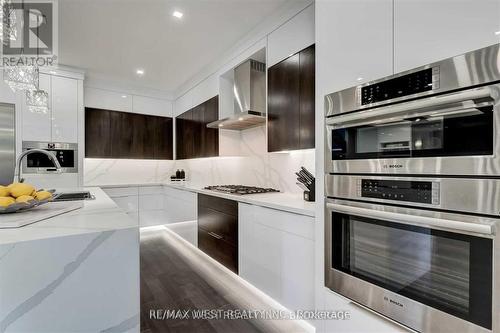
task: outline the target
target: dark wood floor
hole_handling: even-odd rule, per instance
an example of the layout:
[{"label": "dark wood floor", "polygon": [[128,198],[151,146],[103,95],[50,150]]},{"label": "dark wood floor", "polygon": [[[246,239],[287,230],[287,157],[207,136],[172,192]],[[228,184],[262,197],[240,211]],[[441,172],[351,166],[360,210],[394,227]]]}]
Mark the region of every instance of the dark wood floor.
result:
[{"label": "dark wood floor", "polygon": [[186,332],[229,332],[233,333],[240,332],[245,333],[264,332],[249,320],[191,320],[176,319],[156,320],[150,319],[150,310],[160,309],[175,310],[202,309],[238,309],[238,305],[232,304],[230,294],[215,288],[208,283],[206,279],[193,269],[193,263],[186,259],[185,255],[178,251],[182,251],[170,242],[164,231],[155,231],[155,233],[141,234],[141,333]]}]

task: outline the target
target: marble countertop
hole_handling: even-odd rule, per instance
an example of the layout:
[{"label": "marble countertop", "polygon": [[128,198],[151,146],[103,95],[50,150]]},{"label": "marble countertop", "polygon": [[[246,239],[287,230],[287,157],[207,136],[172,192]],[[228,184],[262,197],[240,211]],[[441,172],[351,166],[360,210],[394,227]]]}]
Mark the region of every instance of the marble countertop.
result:
[{"label": "marble countertop", "polygon": [[8,229],[0,229],[0,245],[41,239],[54,238],[82,234],[129,228],[138,227],[138,224],[128,217],[124,211],[120,208],[98,187],[89,187],[84,189],[89,191],[95,196],[95,200],[88,200],[83,202],[83,207],[77,210],[73,211],[38,222],[18,228]]},{"label": "marble countertop", "polygon": [[301,195],[296,193],[286,193],[282,192],[278,193],[267,193],[259,194],[239,195],[229,194],[213,191],[203,189],[204,185],[190,183],[189,181],[181,182],[172,182],[167,182],[160,183],[122,184],[103,184],[99,186],[106,188],[129,187],[162,186],[168,186],[172,188],[210,195],[255,205],[281,210],[289,212],[314,217],[315,215],[315,202],[305,202]]},{"label": "marble countertop", "polygon": [[315,216],[315,202],[305,202],[301,195],[288,193],[263,193],[259,194],[237,195],[202,189],[204,186],[193,184],[186,182],[181,183],[177,182],[170,182],[162,184],[170,187],[194,192],[228,199],[250,204],[276,209],[313,217]]}]

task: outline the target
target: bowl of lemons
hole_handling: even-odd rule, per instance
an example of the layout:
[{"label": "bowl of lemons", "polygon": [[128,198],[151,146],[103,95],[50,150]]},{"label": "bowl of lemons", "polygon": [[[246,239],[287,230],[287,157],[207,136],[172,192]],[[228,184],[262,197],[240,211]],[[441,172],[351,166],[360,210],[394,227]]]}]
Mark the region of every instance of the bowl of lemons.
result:
[{"label": "bowl of lemons", "polygon": [[13,183],[7,186],[0,186],[0,214],[7,213],[12,213],[25,211],[50,202],[53,198],[52,192],[43,190],[36,190],[34,186],[26,183]]}]

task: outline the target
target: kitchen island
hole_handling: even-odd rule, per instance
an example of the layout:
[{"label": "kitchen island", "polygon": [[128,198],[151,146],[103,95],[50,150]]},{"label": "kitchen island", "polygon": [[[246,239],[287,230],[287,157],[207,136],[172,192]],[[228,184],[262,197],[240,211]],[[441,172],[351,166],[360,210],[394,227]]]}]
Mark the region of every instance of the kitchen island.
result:
[{"label": "kitchen island", "polygon": [[140,293],[139,288],[139,225],[131,219],[99,188],[86,188],[95,196],[95,200],[85,201],[82,208],[42,221],[19,228],[11,229],[0,229],[0,332],[139,332]]}]

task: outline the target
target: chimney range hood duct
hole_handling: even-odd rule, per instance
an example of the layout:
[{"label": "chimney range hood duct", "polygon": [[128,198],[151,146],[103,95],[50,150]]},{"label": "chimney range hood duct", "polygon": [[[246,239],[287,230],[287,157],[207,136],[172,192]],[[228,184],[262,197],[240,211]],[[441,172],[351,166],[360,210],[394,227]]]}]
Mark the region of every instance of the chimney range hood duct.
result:
[{"label": "chimney range hood duct", "polygon": [[265,112],[266,106],[266,85],[265,64],[251,59],[249,59],[234,69],[234,84],[233,88],[234,100],[234,115],[220,120],[209,123],[206,127],[234,130],[242,130],[253,127],[264,125],[266,120],[266,116]]}]

